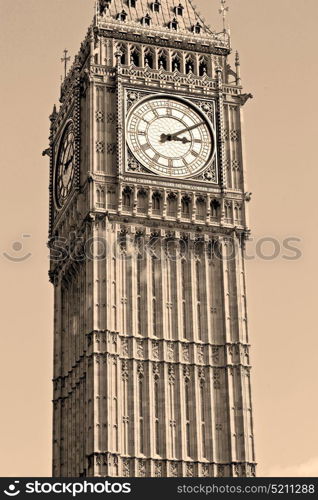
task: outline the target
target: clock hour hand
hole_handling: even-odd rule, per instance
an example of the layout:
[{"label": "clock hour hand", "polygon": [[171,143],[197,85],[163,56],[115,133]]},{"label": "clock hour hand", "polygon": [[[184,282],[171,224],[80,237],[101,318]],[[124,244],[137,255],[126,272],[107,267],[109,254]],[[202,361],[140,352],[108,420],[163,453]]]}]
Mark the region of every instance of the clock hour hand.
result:
[{"label": "clock hour hand", "polygon": [[191,143],[191,140],[190,140],[185,137],[181,138],[177,137],[172,137],[171,141],[172,140],[182,142],[183,144],[190,143]]},{"label": "clock hour hand", "polygon": [[160,142],[165,143],[163,142],[170,141],[178,141],[183,143],[184,144],[189,143],[192,141],[185,137],[181,138],[177,137],[172,136],[174,135],[168,134],[162,134],[160,138]]}]

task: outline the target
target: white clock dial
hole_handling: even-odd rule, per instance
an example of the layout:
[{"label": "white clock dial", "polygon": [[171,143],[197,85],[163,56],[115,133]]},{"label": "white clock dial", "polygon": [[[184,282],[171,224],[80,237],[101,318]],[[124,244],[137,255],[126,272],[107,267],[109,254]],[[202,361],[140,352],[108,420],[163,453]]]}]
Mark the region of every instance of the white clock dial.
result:
[{"label": "white clock dial", "polygon": [[214,152],[214,134],[211,126],[204,116],[192,104],[170,97],[154,97],[143,101],[134,107],[129,114],[127,122],[127,142],[132,153],[143,166],[162,176],[177,177],[190,177],[204,169],[212,160]]}]

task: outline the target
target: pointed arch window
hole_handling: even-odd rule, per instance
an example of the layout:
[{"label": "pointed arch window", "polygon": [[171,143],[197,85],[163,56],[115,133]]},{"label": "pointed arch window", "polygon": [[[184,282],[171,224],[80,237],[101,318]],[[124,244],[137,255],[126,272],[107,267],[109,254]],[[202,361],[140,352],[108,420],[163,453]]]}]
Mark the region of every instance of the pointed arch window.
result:
[{"label": "pointed arch window", "polygon": [[115,188],[111,186],[111,187],[108,188],[107,193],[107,207],[110,209],[115,209],[116,207],[116,192]]},{"label": "pointed arch window", "polygon": [[188,56],[186,59],[186,74],[191,73],[189,72],[194,72],[194,61],[191,56]]},{"label": "pointed arch window", "polygon": [[119,44],[118,46],[117,44],[117,49],[120,53],[121,51],[121,63],[122,65],[126,65],[127,63],[127,46],[124,44]]},{"label": "pointed arch window", "polygon": [[159,192],[155,192],[152,197],[152,210],[153,214],[159,215],[161,211],[161,193]]},{"label": "pointed arch window", "polygon": [[111,4],[111,0],[100,0],[99,4],[99,8],[100,14],[101,16],[105,11],[107,7],[108,9],[110,2]]},{"label": "pointed arch window", "polygon": [[206,215],[206,202],[204,198],[203,197],[199,197],[196,201],[196,215],[198,220],[204,220]]},{"label": "pointed arch window", "polygon": [[231,212],[232,206],[231,202],[226,202],[224,206],[225,216],[226,222],[231,222],[232,216]]},{"label": "pointed arch window", "polygon": [[202,27],[200,23],[198,22],[196,25],[192,26],[192,32],[196,34],[200,34],[202,30]]},{"label": "pointed arch window", "polygon": [[146,49],[144,56],[144,64],[145,66],[149,66],[152,70],[154,66],[154,54],[152,50],[150,49]]},{"label": "pointed arch window", "polygon": [[228,222],[230,222],[231,218],[231,202],[227,202],[224,204],[224,208],[225,218],[227,221]]},{"label": "pointed arch window", "polygon": [[127,14],[124,9],[122,12],[117,14],[117,20],[125,22],[127,17]]},{"label": "pointed arch window", "polygon": [[156,2],[152,2],[151,7],[151,8],[153,12],[157,12],[157,14],[160,10],[161,5],[159,1],[154,1]]},{"label": "pointed arch window", "polygon": [[233,188],[235,189],[239,189],[240,185],[240,166],[238,162],[236,161],[234,161],[232,166],[233,182]]},{"label": "pointed arch window", "polygon": [[235,223],[239,223],[240,225],[241,221],[242,217],[241,218],[242,209],[240,205],[238,204],[237,203],[234,207],[234,219]]},{"label": "pointed arch window", "polygon": [[207,59],[203,57],[204,58],[200,58],[199,65],[199,75],[201,76],[205,76],[203,75],[207,74],[207,70],[208,66]]},{"label": "pointed arch window", "polygon": [[137,211],[140,213],[146,213],[147,211],[147,194],[146,190],[142,189],[138,191],[137,198]]},{"label": "pointed arch window", "polygon": [[127,3],[129,7],[135,8],[136,6],[137,0],[127,0]]},{"label": "pointed arch window", "polygon": [[136,47],[132,47],[130,54],[130,64],[135,66],[138,67],[140,66],[140,52],[138,48]]},{"label": "pointed arch window", "polygon": [[176,18],[175,18],[171,21],[170,21],[168,25],[169,29],[174,30],[178,30],[178,26],[179,24]]},{"label": "pointed arch window", "polygon": [[182,16],[183,14],[184,8],[182,4],[180,2],[179,5],[174,7],[174,11],[175,15],[177,15]]},{"label": "pointed arch window", "polygon": [[103,187],[99,187],[98,189],[97,187],[97,194],[96,192],[97,197],[96,204],[97,208],[105,208],[105,192]]},{"label": "pointed arch window", "polygon": [[175,71],[181,71],[181,58],[179,54],[178,53],[174,53],[172,57],[172,70]]},{"label": "pointed arch window", "polygon": [[143,17],[141,21],[141,24],[145,26],[150,26],[151,24],[151,18],[147,12],[146,16]]},{"label": "pointed arch window", "polygon": [[176,216],[177,214],[177,197],[175,193],[169,193],[167,200],[167,215],[170,216]]},{"label": "pointed arch window", "polygon": [[213,219],[217,219],[219,216],[219,211],[220,205],[219,201],[214,199],[211,203],[211,216]]},{"label": "pointed arch window", "polygon": [[97,207],[99,206],[101,198],[101,193],[100,188],[97,188],[96,193],[96,201]]},{"label": "pointed arch window", "polygon": [[127,187],[123,190],[122,195],[122,200],[123,208],[126,209],[126,210],[131,208],[132,204],[132,191],[130,187]]},{"label": "pointed arch window", "polygon": [[192,199],[188,196],[184,196],[181,201],[181,207],[182,217],[185,218],[190,218],[191,200]]},{"label": "pointed arch window", "polygon": [[167,70],[167,53],[165,51],[161,51],[159,52],[158,63],[158,69],[162,69]]}]

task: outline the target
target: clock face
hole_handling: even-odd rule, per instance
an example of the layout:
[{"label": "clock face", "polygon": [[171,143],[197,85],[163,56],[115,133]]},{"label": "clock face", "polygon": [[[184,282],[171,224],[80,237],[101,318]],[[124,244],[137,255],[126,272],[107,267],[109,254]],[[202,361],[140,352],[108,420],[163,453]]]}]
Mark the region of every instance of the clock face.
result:
[{"label": "clock face", "polygon": [[73,128],[73,124],[69,123],[64,131],[59,147],[56,163],[55,172],[55,196],[57,204],[61,208],[72,188],[75,164],[75,144]]},{"label": "clock face", "polygon": [[127,122],[127,142],[132,153],[142,165],[153,172],[162,176],[175,177],[189,177],[199,173],[212,161],[214,153],[214,134],[211,125],[201,112],[192,105],[176,98],[166,96],[150,98],[136,105],[129,114]]}]

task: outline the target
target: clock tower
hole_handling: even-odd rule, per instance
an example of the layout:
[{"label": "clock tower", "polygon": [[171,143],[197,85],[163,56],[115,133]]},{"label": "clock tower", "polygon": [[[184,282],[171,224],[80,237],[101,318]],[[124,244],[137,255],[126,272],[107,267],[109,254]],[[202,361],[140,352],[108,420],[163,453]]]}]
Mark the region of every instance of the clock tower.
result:
[{"label": "clock tower", "polygon": [[242,142],[242,107],[249,96],[242,92],[239,58],[236,54],[234,70],[229,63],[231,49],[228,31],[217,33],[205,24],[190,0],[100,0],[96,5],[95,16],[77,56],[61,87],[60,106],[50,115],[50,279],[54,287],[53,476],[222,477],[255,476],[255,465],[244,261],[244,243],[248,235],[246,183]]}]

